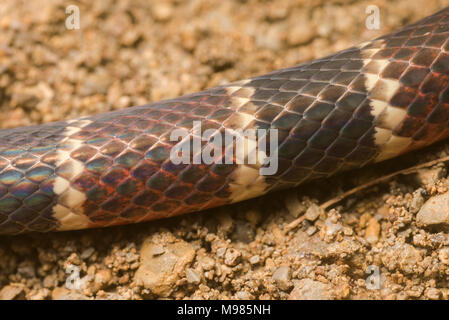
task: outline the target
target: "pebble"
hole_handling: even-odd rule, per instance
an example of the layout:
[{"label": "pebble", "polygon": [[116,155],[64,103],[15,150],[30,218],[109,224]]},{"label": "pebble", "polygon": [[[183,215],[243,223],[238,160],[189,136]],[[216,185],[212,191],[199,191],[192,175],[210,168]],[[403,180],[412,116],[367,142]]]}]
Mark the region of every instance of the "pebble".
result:
[{"label": "pebble", "polygon": [[201,280],[201,275],[195,270],[191,268],[187,268],[186,271],[186,278],[188,283],[199,284]]},{"label": "pebble", "polygon": [[135,29],[131,29],[133,30],[129,30],[123,34],[120,40],[120,43],[124,46],[132,46],[136,44],[139,40],[141,37],[140,32]]},{"label": "pebble", "polygon": [[411,202],[410,207],[409,209],[412,214],[416,214],[421,208],[423,205],[425,201],[424,196],[423,198],[422,191],[423,189],[420,188],[413,193],[413,198]]},{"label": "pebble", "polygon": [[101,269],[96,272],[94,280],[94,283],[96,290],[102,289],[110,283],[112,276],[112,274],[110,270],[108,269]]},{"label": "pebble", "polygon": [[290,290],[293,285],[291,281],[290,280],[291,275],[290,268],[287,266],[282,266],[275,270],[273,274],[272,278],[280,289],[284,291]]},{"label": "pebble", "polygon": [[44,288],[45,289],[33,290],[27,295],[27,298],[30,300],[43,300],[47,298],[50,294],[51,293],[48,289]]},{"label": "pebble", "polygon": [[238,291],[235,296],[236,296],[237,299],[242,300],[250,300],[254,298],[249,292],[243,291]]},{"label": "pebble", "polygon": [[449,248],[447,247],[443,247],[445,248],[441,248],[438,253],[438,257],[442,264],[449,265]]},{"label": "pebble", "polygon": [[199,261],[199,263],[202,268],[203,269],[207,271],[212,270],[215,265],[215,260],[210,257],[206,256],[207,257],[202,257]]},{"label": "pebble", "polygon": [[449,193],[446,193],[438,195],[432,197],[426,201],[419,211],[416,218],[418,225],[430,226],[439,225],[445,226],[445,227],[449,226]]},{"label": "pebble", "polygon": [[289,31],[287,37],[288,43],[292,46],[296,46],[305,44],[312,40],[316,35],[316,29],[312,26],[311,26],[309,21],[305,21],[305,19],[298,19],[297,21]]},{"label": "pebble", "polygon": [[229,266],[233,266],[237,265],[240,260],[241,256],[241,253],[237,250],[233,248],[228,248],[226,251],[224,259],[225,264]]},{"label": "pebble", "polygon": [[380,229],[380,225],[378,221],[375,217],[372,217],[368,222],[365,233],[365,238],[369,243],[374,244],[378,242],[379,238]]},{"label": "pebble", "polygon": [[82,294],[75,291],[72,291],[64,287],[58,287],[54,288],[51,294],[52,299],[55,300],[86,300],[89,298],[88,297]]},{"label": "pebble", "polygon": [[307,231],[305,231],[308,236],[312,236],[317,230],[318,229],[314,226],[310,226],[305,230]]},{"label": "pebble", "polygon": [[124,284],[128,283],[130,278],[128,274],[126,274],[120,277],[118,282],[123,285]]},{"label": "pebble", "polygon": [[88,248],[81,252],[80,257],[80,258],[84,260],[84,259],[88,259],[95,251],[95,248],[91,247]]},{"label": "pebble", "polygon": [[22,286],[6,285],[8,286],[4,286],[0,291],[0,300],[12,300],[18,296],[23,292],[23,288]]},{"label": "pebble", "polygon": [[429,185],[433,184],[443,177],[447,174],[447,172],[443,164],[438,164],[430,168],[424,168],[420,169],[417,173],[418,178],[420,181],[422,185]]},{"label": "pebble", "polygon": [[288,211],[292,216],[296,218],[306,210],[306,207],[300,202],[296,193],[297,192],[291,192],[284,198],[284,203]]},{"label": "pebble", "polygon": [[441,296],[441,291],[439,289],[435,288],[428,288],[425,293],[426,298],[432,300],[439,300]]},{"label": "pebble", "polygon": [[33,265],[29,261],[25,261],[19,265],[18,269],[18,273],[21,275],[26,278],[31,278],[35,277],[35,270]]},{"label": "pebble", "polygon": [[232,233],[232,240],[245,243],[250,243],[254,238],[254,234],[253,229],[250,223],[241,222],[236,224],[235,227],[234,231]]},{"label": "pebble", "polygon": [[159,245],[157,245],[153,246],[150,250],[150,254],[154,256],[157,256],[162,254],[166,252],[165,251],[163,247]]},{"label": "pebble", "polygon": [[43,281],[43,286],[46,288],[51,288],[56,286],[58,282],[57,278],[55,274],[51,274],[46,276]]},{"label": "pebble", "polygon": [[330,285],[321,282],[308,279],[301,279],[296,283],[294,288],[287,299],[291,300],[329,300],[333,298]]},{"label": "pebble", "polygon": [[310,221],[314,221],[319,217],[322,212],[322,210],[319,206],[315,204],[311,204],[306,211],[304,215],[306,219]]},{"label": "pebble", "polygon": [[217,249],[216,252],[216,256],[220,258],[224,257],[227,250],[227,248],[225,247],[221,247]]},{"label": "pebble", "polygon": [[221,231],[226,234],[232,230],[234,225],[234,221],[231,216],[230,214],[225,212],[226,213],[219,214],[217,217],[219,221],[219,225],[218,226],[220,231]]},{"label": "pebble", "polygon": [[[193,261],[195,254],[195,250],[192,245],[182,240],[176,238],[172,235],[168,233],[162,233],[150,237],[145,240],[140,251],[141,264],[135,274],[135,281],[151,291],[154,294],[161,297],[168,297],[176,287],[177,281],[181,279],[185,269]],[[155,246],[160,246],[157,241],[163,241],[166,243],[164,253],[155,256],[154,253]]]},{"label": "pebble", "polygon": [[173,7],[168,3],[156,3],[153,7],[152,13],[155,20],[160,22],[164,22],[170,20],[173,14]]},{"label": "pebble", "polygon": [[321,233],[324,235],[327,240],[331,240],[342,230],[342,226],[341,223],[335,223],[333,219],[329,218],[328,218],[324,221],[324,225],[322,229],[321,228]]},{"label": "pebble", "polygon": [[407,274],[413,273],[419,266],[422,259],[421,252],[417,249],[411,245],[406,243],[397,243],[392,246],[388,246],[388,247],[381,251],[381,260],[383,264],[387,269],[392,271],[398,269]]},{"label": "pebble", "polygon": [[253,265],[258,264],[260,262],[260,258],[259,255],[256,255],[252,256],[249,260],[249,262]]}]

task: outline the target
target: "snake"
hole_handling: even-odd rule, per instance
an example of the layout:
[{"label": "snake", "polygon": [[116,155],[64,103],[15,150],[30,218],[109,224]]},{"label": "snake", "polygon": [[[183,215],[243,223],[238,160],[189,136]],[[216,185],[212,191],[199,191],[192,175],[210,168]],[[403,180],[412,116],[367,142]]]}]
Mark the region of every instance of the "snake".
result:
[{"label": "snake", "polygon": [[[16,128],[0,130],[0,234],[13,235],[28,232],[45,232],[104,227],[170,217],[233,203],[260,196],[272,191],[295,187],[311,179],[326,178],[336,173],[392,158],[449,137],[449,7],[401,29],[328,56],[251,78],[226,84],[176,98],[70,120]],[[219,145],[219,138],[227,135],[236,138]],[[263,175],[262,169],[268,169],[275,163],[275,171]],[[173,139],[180,131],[186,134],[179,139]],[[209,161],[204,160],[203,154],[209,155]]]}]

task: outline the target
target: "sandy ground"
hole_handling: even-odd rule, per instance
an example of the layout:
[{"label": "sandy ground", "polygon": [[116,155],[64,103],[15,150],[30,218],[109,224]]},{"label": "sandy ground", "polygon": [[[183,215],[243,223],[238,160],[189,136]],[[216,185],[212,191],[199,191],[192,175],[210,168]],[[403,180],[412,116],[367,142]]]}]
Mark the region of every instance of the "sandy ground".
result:
[{"label": "sandy ground", "polygon": [[[353,187],[370,181],[389,172],[448,155],[449,143],[443,144],[376,166],[246,202],[197,214],[137,225],[85,231],[0,237],[0,299],[310,299],[449,299],[449,222],[447,169],[442,163],[415,173],[397,177],[346,198],[333,209],[322,211],[318,205]],[[449,3],[441,0],[414,1],[402,0],[388,1],[264,0],[73,1],[60,0],[38,1],[3,0],[0,5],[0,126],[6,128],[58,120],[112,110],[172,97],[263,73],[329,54],[374,37],[439,10]],[[373,3],[380,8],[380,30],[367,30],[365,8]],[[68,30],[65,26],[66,6],[76,4],[80,11],[80,29]],[[303,217],[300,223],[292,223],[299,217]]]}]

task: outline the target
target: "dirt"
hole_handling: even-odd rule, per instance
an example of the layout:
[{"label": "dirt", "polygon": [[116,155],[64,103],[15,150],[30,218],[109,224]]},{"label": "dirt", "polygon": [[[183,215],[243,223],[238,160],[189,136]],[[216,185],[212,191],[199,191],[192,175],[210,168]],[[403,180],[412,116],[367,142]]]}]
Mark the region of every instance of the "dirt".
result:
[{"label": "dirt", "polygon": [[[326,181],[317,181],[296,189],[205,212],[143,224],[83,231],[0,237],[0,299],[392,299],[449,299],[449,216],[447,203],[449,183],[444,163],[410,174],[396,177],[345,198],[331,209],[321,210],[319,205],[345,191],[393,171],[448,155],[449,143],[441,144],[383,164],[340,175]],[[42,123],[118,109],[168,98],[249,77],[323,56],[377,36],[443,8],[448,2],[435,0],[422,2],[402,0],[390,1],[261,0],[193,1],[25,1],[4,0],[0,4],[0,125],[4,128]],[[380,10],[380,30],[368,30],[365,26],[367,5],[377,5]],[[73,4],[80,9],[80,29],[66,29],[66,8]]]}]

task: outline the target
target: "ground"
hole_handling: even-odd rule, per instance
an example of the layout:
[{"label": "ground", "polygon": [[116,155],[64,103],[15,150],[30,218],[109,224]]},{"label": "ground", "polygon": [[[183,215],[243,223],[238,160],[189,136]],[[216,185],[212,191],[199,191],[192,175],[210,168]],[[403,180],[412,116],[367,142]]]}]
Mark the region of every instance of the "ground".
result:
[{"label": "ground", "polygon": [[[345,198],[331,209],[322,210],[319,205],[353,187],[362,185],[388,173],[448,155],[449,143],[442,143],[426,150],[352,173],[344,173],[326,181],[316,181],[297,189],[281,192],[230,206],[166,220],[106,229],[0,237],[0,299],[361,299],[449,299],[449,236],[448,181],[444,163],[393,178]],[[423,2],[403,0],[387,1],[266,0],[70,1],[63,0],[41,1],[4,0],[0,4],[0,124],[4,128],[41,123],[128,107],[168,98],[249,77],[323,56],[375,37],[430,14],[444,7],[446,1],[430,0]],[[365,25],[367,5],[377,5],[380,10],[380,30],[368,30]],[[80,29],[66,29],[66,8],[73,4],[80,9]]]}]

